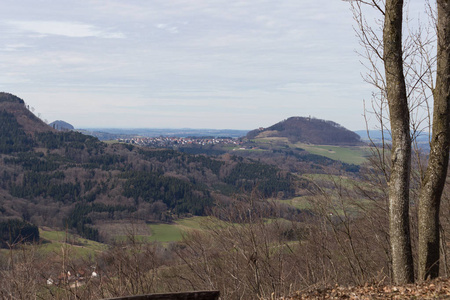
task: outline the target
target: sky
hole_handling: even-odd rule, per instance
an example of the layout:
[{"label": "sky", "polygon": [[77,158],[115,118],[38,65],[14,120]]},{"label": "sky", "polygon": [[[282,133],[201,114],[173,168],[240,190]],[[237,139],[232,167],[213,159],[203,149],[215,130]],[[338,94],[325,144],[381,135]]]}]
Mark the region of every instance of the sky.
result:
[{"label": "sky", "polygon": [[19,96],[47,121],[63,120],[78,128],[179,128],[250,129],[266,127],[292,116],[311,116],[336,122],[351,130],[365,129],[363,100],[370,100],[372,88],[361,79],[364,71],[357,53],[359,45],[353,29],[354,20],[348,3],[338,0],[246,0],[58,0],[2,0],[0,33],[0,90]]}]

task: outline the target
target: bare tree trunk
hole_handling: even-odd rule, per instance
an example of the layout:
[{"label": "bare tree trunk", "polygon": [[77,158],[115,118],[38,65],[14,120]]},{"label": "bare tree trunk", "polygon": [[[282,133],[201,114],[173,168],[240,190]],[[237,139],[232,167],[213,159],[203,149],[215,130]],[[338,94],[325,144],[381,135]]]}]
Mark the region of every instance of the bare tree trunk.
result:
[{"label": "bare tree trunk", "polygon": [[450,131],[449,125],[450,119],[450,4],[448,0],[437,0],[438,11],[437,30],[438,45],[437,48],[437,69],[436,86],[433,92],[434,101],[432,134],[430,154],[427,169],[424,176],[419,196],[419,238],[418,275],[420,280],[424,280],[428,278],[436,278],[439,274],[440,245],[439,224],[439,214],[441,197],[447,174],[449,155]]},{"label": "bare tree trunk", "polygon": [[389,184],[389,203],[390,237],[394,282],[398,284],[413,282],[414,278],[413,261],[411,247],[409,219],[409,195],[411,160],[411,154],[410,121],[404,74],[403,73],[402,42],[402,28],[403,0],[386,0],[385,19],[383,32],[384,54],[384,62],[387,86],[387,98],[389,107],[392,138],[392,149],[391,154],[392,166]]}]

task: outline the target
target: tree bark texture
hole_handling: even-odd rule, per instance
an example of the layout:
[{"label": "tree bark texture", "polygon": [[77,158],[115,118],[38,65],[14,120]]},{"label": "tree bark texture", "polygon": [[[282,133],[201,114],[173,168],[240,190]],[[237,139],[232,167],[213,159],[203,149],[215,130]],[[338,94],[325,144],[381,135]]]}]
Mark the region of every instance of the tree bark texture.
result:
[{"label": "tree bark texture", "polygon": [[386,0],[385,19],[383,32],[384,54],[384,62],[387,86],[387,97],[389,108],[392,142],[391,160],[392,164],[389,182],[389,202],[390,238],[392,257],[393,279],[396,284],[409,283],[414,281],[414,273],[411,246],[409,218],[409,196],[411,161],[410,119],[403,68],[402,47],[402,28],[403,0]]},{"label": "tree bark texture", "polygon": [[428,164],[422,183],[419,195],[419,227],[418,276],[419,280],[424,280],[430,278],[436,278],[439,274],[440,245],[439,228],[439,214],[441,198],[447,174],[449,155],[450,131],[449,125],[450,119],[450,0],[437,0],[438,15],[437,24],[437,63],[436,86],[433,92],[434,101],[432,129],[432,134]]}]

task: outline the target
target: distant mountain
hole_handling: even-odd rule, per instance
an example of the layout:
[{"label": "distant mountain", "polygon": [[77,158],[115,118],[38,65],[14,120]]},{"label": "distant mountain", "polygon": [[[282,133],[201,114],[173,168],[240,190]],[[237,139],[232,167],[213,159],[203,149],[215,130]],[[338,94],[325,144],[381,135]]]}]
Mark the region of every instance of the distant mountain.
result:
[{"label": "distant mountain", "polygon": [[351,131],[332,121],[328,121],[309,117],[292,117],[266,128],[261,128],[250,131],[247,135],[247,139],[252,139],[274,137],[283,137],[288,138],[290,142],[298,142],[322,145],[358,145],[363,144],[359,135]]},{"label": "distant mountain", "polygon": [[61,131],[74,130],[74,126],[64,121],[60,120],[57,120],[49,124],[49,126],[56,130]]},{"label": "distant mountain", "polygon": [[[380,130],[359,130],[354,132],[361,136],[362,140],[366,140],[368,141],[373,140],[377,142],[382,140],[383,138],[387,141],[391,141],[391,134],[388,130],[384,130],[383,134]],[[422,133],[415,134],[415,139],[420,142],[429,142],[430,136],[428,132],[420,132]]]},{"label": "distant mountain", "polygon": [[[392,138],[391,137],[391,133],[387,130],[382,131],[380,130],[359,130],[354,132],[360,135],[362,140],[367,143],[378,145],[382,144],[384,138],[384,142],[390,143]],[[430,136],[428,132],[421,132],[419,133],[415,133],[413,137],[413,142],[416,143],[419,148],[423,150],[428,152],[430,149]]]}]

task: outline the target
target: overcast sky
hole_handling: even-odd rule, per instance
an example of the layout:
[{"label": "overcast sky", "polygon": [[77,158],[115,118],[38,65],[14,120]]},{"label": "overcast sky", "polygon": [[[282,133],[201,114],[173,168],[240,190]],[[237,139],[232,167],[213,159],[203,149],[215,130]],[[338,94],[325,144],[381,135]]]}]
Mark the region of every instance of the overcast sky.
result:
[{"label": "overcast sky", "polygon": [[370,100],[371,87],[364,83],[360,74],[364,71],[355,52],[359,46],[353,30],[354,23],[348,3],[338,0],[249,0],[245,1],[223,0],[57,0],[2,0],[0,27],[0,91],[10,92],[22,98],[48,121],[63,120],[77,127],[178,128],[254,129],[261,126],[266,127],[291,116],[311,116],[334,121],[352,130],[364,129],[363,99]]}]

